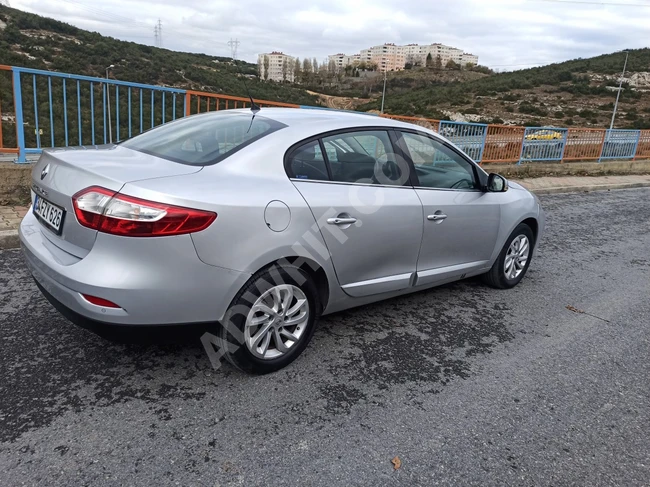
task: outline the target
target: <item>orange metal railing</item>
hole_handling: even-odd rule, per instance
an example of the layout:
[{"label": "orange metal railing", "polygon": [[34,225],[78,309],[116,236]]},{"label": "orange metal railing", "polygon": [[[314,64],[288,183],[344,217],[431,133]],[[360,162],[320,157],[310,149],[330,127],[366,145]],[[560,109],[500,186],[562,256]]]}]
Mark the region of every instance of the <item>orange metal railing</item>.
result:
[{"label": "orange metal railing", "polygon": [[481,163],[516,162],[520,159],[525,130],[525,127],[500,125],[488,125],[483,155]]},{"label": "orange metal railing", "polygon": [[[3,97],[6,93],[5,89],[9,84],[7,80],[11,79],[12,92],[13,90],[13,83],[12,70],[11,66],[0,65],[0,75],[4,78],[0,84],[0,153],[18,153],[19,149],[16,146],[4,147],[7,142],[6,132],[2,132],[6,127],[11,125],[10,118],[14,116],[9,114],[15,113],[15,106],[13,112],[6,110],[9,108],[6,104],[4,113],[2,101]],[[13,91],[7,98],[13,100]],[[14,121],[13,125],[15,125],[15,117]]]},{"label": "orange metal railing", "polygon": [[413,124],[424,127],[437,132],[439,129],[439,125],[440,121],[438,120],[421,117],[404,116],[385,114],[380,114],[381,117]]},{"label": "orange metal railing", "polygon": [[[185,115],[207,112],[211,111],[250,107],[250,101],[248,98],[188,90],[185,96]],[[273,107],[300,108],[300,105],[264,100],[254,99],[255,103],[262,107]]]},{"label": "orange metal railing", "polygon": [[644,158],[650,158],[650,130],[640,130],[640,136],[635,157],[635,159]]},{"label": "orange metal railing", "polygon": [[565,147],[563,161],[590,160],[597,160],[601,155],[606,134],[606,129],[590,128],[569,128]]}]

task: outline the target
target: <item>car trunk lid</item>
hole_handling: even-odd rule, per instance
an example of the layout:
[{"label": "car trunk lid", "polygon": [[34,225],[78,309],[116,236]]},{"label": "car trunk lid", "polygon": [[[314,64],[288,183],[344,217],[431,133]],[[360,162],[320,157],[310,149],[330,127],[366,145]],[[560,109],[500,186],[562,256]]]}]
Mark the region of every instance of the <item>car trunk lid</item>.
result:
[{"label": "car trunk lid", "polygon": [[59,209],[63,210],[59,233],[41,217],[39,219],[43,234],[48,240],[61,249],[80,258],[84,257],[91,249],[95,241],[97,231],[83,226],[78,223],[73,209],[72,196],[81,190],[93,186],[99,186],[118,192],[126,183],[147,179],[179,176],[200,171],[201,167],[185,165],[162,159],[117,145],[109,145],[90,148],[81,147],[77,148],[46,150],[32,169],[32,209],[35,198],[39,198]]}]

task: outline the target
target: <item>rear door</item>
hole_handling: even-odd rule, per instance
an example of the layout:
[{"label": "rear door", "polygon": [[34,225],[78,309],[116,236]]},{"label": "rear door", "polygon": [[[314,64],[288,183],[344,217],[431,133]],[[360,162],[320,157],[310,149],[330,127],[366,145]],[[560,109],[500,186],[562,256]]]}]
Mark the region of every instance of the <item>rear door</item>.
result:
[{"label": "rear door", "polygon": [[417,265],[417,285],[424,285],[438,282],[449,278],[460,277],[487,265],[495,246],[499,228],[501,193],[486,193],[481,190],[477,170],[474,164],[454,149],[424,133],[402,131],[400,143],[410,156],[415,172],[413,183],[417,194],[423,205],[423,237]]},{"label": "rear door", "polygon": [[418,252],[422,236],[422,204],[409,182],[404,160],[395,153],[389,131],[382,129],[356,129],[352,131],[334,133],[305,142],[288,153],[286,162],[287,171],[295,186],[306,200],[317,222],[316,231],[320,231],[327,246],[322,257],[331,258],[340,284],[345,292],[352,296],[364,296],[403,289],[410,286],[415,272]]}]

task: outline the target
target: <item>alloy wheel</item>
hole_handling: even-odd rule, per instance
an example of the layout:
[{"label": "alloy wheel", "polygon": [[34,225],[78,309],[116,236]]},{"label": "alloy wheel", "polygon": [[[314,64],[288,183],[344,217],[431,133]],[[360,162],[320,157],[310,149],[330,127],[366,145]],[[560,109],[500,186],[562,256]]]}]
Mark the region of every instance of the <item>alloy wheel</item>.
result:
[{"label": "alloy wheel", "polygon": [[287,353],[299,340],[307,328],[309,317],[309,303],[303,291],[296,286],[288,284],[275,286],[264,292],[255,302],[251,308],[246,320],[244,331],[245,342],[250,352],[257,358],[268,360],[277,358]]},{"label": "alloy wheel", "polygon": [[530,241],[526,235],[518,235],[511,243],[505,256],[504,271],[506,278],[511,280],[517,278],[523,271],[528,261],[530,250]]}]

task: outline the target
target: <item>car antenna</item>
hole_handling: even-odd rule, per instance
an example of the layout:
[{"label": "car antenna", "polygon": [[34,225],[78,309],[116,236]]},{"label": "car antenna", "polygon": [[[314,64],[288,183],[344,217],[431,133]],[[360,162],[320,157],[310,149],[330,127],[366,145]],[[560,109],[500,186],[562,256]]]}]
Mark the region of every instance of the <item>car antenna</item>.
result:
[{"label": "car antenna", "polygon": [[246,133],[250,132],[254,119],[256,115],[261,109],[259,105],[255,102],[253,98],[246,82],[246,78],[241,71],[241,67],[238,63],[233,51],[233,61],[237,68],[238,73],[242,78],[242,79],[246,92],[251,103],[250,111],[251,109],[252,115],[253,113],[249,127]]},{"label": "car antenna", "polygon": [[254,101],[246,83],[245,78],[243,78],[243,82],[247,93],[251,103],[251,107],[250,108],[253,113],[253,116],[257,114],[261,109],[261,107]]}]

